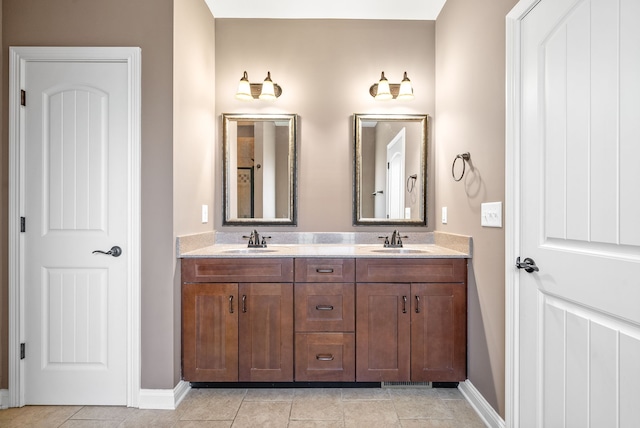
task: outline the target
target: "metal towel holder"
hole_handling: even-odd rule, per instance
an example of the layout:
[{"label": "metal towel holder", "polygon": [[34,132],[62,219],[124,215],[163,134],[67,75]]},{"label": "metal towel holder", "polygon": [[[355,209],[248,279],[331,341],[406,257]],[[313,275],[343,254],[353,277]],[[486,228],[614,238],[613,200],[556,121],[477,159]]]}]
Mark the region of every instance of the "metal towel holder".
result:
[{"label": "metal towel holder", "polygon": [[[453,162],[452,167],[452,173],[453,179],[457,182],[461,180],[464,176],[466,168],[466,164],[470,159],[470,153],[468,152],[464,152],[466,153],[459,154],[456,156]],[[458,159],[462,159],[463,163],[462,173],[461,174],[459,178],[456,178],[455,173],[455,165]]]}]

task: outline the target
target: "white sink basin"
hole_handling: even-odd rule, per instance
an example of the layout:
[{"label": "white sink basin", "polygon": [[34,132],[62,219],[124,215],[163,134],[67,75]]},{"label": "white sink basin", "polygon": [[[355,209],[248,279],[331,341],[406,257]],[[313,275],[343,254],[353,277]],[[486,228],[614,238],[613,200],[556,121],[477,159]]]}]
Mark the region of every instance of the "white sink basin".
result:
[{"label": "white sink basin", "polygon": [[261,248],[241,248],[239,249],[232,249],[224,250],[223,252],[227,253],[246,254],[267,253],[275,252],[279,251],[277,249]]},{"label": "white sink basin", "polygon": [[380,253],[393,254],[413,254],[430,253],[430,251],[429,250],[421,249],[399,248],[382,248],[384,249],[380,249],[372,250],[372,252]]}]

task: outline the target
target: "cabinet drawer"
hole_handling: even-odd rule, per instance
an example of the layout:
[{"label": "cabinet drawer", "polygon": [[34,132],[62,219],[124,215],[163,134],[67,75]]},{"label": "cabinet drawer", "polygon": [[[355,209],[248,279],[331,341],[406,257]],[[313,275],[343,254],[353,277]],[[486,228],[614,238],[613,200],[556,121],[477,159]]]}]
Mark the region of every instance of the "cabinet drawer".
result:
[{"label": "cabinet drawer", "polygon": [[466,259],[420,259],[416,258],[410,259],[391,258],[387,259],[356,259],[356,282],[377,282],[388,283],[411,282],[465,282],[467,275],[467,263]]},{"label": "cabinet drawer", "polygon": [[353,282],[355,277],[354,271],[355,267],[354,259],[343,259],[339,258],[335,259],[325,258],[311,258],[303,259],[295,259],[295,282]]},{"label": "cabinet drawer", "polygon": [[355,381],[355,338],[353,333],[297,333],[295,341],[295,381],[340,381],[351,382]]},{"label": "cabinet drawer", "polygon": [[182,282],[293,282],[293,258],[287,258],[199,258],[182,259]]},{"label": "cabinet drawer", "polygon": [[295,301],[295,321],[296,331],[338,331],[354,331],[355,318],[354,283],[296,283],[294,287]]}]

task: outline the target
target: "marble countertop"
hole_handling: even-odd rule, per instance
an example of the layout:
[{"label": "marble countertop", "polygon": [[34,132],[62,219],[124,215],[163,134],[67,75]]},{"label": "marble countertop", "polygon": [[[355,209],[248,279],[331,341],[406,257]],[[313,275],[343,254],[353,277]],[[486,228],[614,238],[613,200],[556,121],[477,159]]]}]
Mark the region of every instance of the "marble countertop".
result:
[{"label": "marble countertop", "polygon": [[393,257],[412,258],[469,258],[470,254],[434,244],[417,244],[405,245],[401,248],[385,248],[380,244],[375,245],[363,244],[305,244],[269,245],[265,248],[249,248],[245,245],[233,244],[215,244],[180,254],[180,258],[199,258],[214,257],[218,258],[257,257],[320,257],[385,258]]}]

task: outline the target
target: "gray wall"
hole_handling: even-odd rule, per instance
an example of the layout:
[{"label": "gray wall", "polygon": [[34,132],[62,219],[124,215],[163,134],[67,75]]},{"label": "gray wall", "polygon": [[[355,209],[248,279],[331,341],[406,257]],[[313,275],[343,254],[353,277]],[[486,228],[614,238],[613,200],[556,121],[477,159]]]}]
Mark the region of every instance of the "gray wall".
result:
[{"label": "gray wall", "polygon": [[[505,17],[517,0],[499,0],[488,2],[479,2],[475,0],[448,0],[438,18],[436,25],[436,71],[437,75],[436,112],[436,200],[437,230],[473,236],[473,260],[469,271],[468,378],[504,419],[505,408],[505,359],[504,250],[504,230],[480,227],[480,206],[482,202],[504,201],[505,89]],[[468,168],[463,181],[455,182],[451,176],[451,166],[456,154],[469,151],[473,168]],[[448,209],[448,225],[441,224],[441,209],[445,205]]]},{"label": "gray wall", "polygon": [[[222,113],[296,113],[300,116],[298,216],[298,227],[259,228],[263,230],[322,232],[326,231],[341,232],[367,229],[352,226],[353,139],[352,134],[353,113],[425,113],[433,115],[435,110],[435,21],[297,20],[257,19],[216,19],[216,114],[219,125]],[[234,95],[243,71],[247,71],[251,82],[260,83],[270,70],[273,81],[282,86],[283,95],[274,102],[256,101],[245,102],[236,100]],[[382,70],[391,83],[400,83],[405,70],[414,85],[414,101],[375,101],[368,93],[369,87],[379,79]],[[222,227],[222,183],[218,180],[216,187],[215,229],[219,230],[245,232],[239,227]],[[221,178],[221,126],[218,126],[216,177]],[[433,202],[434,192],[433,180],[429,180],[429,200]]]}]

